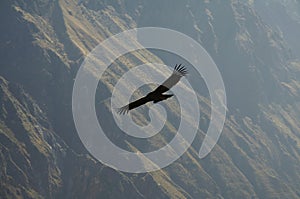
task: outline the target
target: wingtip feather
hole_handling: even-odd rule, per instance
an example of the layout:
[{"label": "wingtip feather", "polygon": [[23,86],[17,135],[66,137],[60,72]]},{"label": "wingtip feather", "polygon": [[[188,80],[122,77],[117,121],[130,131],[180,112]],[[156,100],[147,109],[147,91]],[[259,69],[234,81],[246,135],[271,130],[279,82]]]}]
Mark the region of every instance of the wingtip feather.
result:
[{"label": "wingtip feather", "polygon": [[120,108],[117,108],[116,111],[118,114],[123,115],[127,114],[129,111],[129,106],[127,105]]},{"label": "wingtip feather", "polygon": [[179,73],[181,74],[179,75],[185,76],[188,72],[185,66],[181,64],[178,65],[177,63],[174,68],[174,71],[178,72]]}]

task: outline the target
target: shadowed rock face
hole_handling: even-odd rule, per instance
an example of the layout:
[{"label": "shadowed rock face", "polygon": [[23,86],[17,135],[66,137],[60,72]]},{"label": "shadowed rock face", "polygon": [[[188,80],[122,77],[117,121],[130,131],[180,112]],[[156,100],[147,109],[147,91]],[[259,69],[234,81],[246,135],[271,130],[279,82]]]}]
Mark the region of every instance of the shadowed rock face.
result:
[{"label": "shadowed rock face", "polygon": [[[86,0],[80,1],[64,0],[52,1],[48,0],[29,2],[24,0],[2,1],[0,8],[0,18],[2,29],[0,33],[0,55],[1,59],[0,76],[0,198],[238,198],[299,198],[300,176],[300,99],[300,62],[295,59],[296,48],[289,49],[293,41],[295,46],[299,45],[299,40],[293,40],[286,34],[282,35],[277,29],[268,25],[257,10],[265,8],[251,5],[243,1],[142,1],[106,1]],[[198,159],[197,154],[209,122],[210,104],[205,92],[200,97],[201,117],[199,133],[192,147],[178,160],[163,170],[146,174],[127,174],[106,167],[91,157],[78,138],[73,121],[71,109],[71,98],[73,82],[77,71],[86,54],[101,41],[110,36],[130,28],[144,26],[160,26],[175,29],[192,37],[203,45],[215,61],[223,76],[228,97],[229,111],[223,133],[217,145],[205,159]],[[142,50],[122,57],[115,62],[104,78],[110,81],[99,81],[96,99],[104,100],[112,93],[112,87],[123,72],[136,65],[153,61],[174,65],[179,58],[160,52]],[[127,136],[119,130],[111,120],[98,122],[105,123],[109,138],[122,147],[129,150],[135,148],[144,151],[154,150],[164,145],[174,137],[173,127],[178,128],[177,101],[173,98],[163,105],[172,110],[168,124],[163,130],[163,134],[142,142]],[[106,104],[96,104],[98,116],[110,114]],[[149,118],[143,117],[139,111],[133,113],[133,119],[138,123],[145,124]],[[201,78],[190,80],[195,84],[200,84],[205,91]],[[149,88],[143,88],[136,96],[141,96]],[[287,17],[279,11],[275,17]]]}]

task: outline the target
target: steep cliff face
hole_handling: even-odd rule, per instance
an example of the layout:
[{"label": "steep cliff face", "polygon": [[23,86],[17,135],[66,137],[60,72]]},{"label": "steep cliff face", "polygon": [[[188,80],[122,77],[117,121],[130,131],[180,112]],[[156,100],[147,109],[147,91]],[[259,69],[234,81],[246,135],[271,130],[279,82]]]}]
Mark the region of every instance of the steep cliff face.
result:
[{"label": "steep cliff face", "polygon": [[60,172],[57,165],[57,155],[62,156],[63,152],[61,146],[61,141],[55,139],[55,134],[51,129],[47,120],[44,114],[29,95],[20,87],[13,84],[9,84],[5,79],[1,77],[1,164],[1,196],[6,198],[11,197],[26,196],[30,197],[53,196],[56,192],[61,183]]},{"label": "steep cliff face", "polygon": [[286,1],[256,1],[252,4],[254,8],[264,21],[270,25],[273,28],[278,31],[285,40],[291,53],[295,57],[299,58],[300,47],[299,42],[295,42],[300,34],[300,17],[299,13],[300,9],[300,5],[299,1],[288,0]]},{"label": "steep cliff face", "polygon": [[[1,2],[0,19],[3,30],[0,34],[0,55],[1,59],[0,76],[0,145],[1,171],[0,196],[6,198],[172,198],[299,198],[300,176],[300,99],[300,64],[288,49],[287,39],[261,19],[253,5],[244,1],[149,1],[132,1],[60,0],[56,1],[42,0],[31,2],[20,0]],[[197,153],[203,137],[210,113],[209,100],[202,96],[201,110],[203,114],[199,135],[190,149],[176,162],[162,170],[145,174],[126,174],[104,166],[92,158],[84,148],[78,137],[74,126],[71,109],[71,97],[74,77],[86,54],[107,37],[127,29],[143,26],[158,26],[175,29],[192,37],[202,44],[213,58],[220,70],[224,79],[229,103],[229,112],[222,136],[214,150],[205,159],[199,160]],[[167,63],[171,58],[163,53],[144,51],[139,51],[119,60],[112,66],[125,71],[137,64],[153,61]],[[121,145],[130,148],[128,144],[129,138],[118,135],[119,131],[112,126],[107,126],[111,131],[112,138]],[[100,98],[111,93],[111,85],[100,83],[105,92],[96,96]],[[149,150],[160,144],[154,139],[145,150]],[[158,141],[164,143],[169,139],[162,136]],[[107,110],[103,107],[99,107],[98,115]],[[116,76],[109,76],[112,82],[116,82]],[[176,115],[170,125],[175,126]]]},{"label": "steep cliff face", "polygon": [[170,1],[164,1],[166,4],[160,4],[158,0],[156,3],[150,2],[145,2],[138,25],[143,26],[160,26],[167,27],[178,30],[191,36],[199,41],[211,55],[221,70],[226,86],[228,94],[228,100],[230,108],[239,110],[247,115],[256,114],[258,110],[258,103],[269,102],[269,98],[276,99],[281,92],[279,82],[289,78],[284,70],[286,63],[290,56],[280,34],[266,25],[247,2],[240,1],[222,2],[218,1],[212,2],[184,1],[174,4]]}]

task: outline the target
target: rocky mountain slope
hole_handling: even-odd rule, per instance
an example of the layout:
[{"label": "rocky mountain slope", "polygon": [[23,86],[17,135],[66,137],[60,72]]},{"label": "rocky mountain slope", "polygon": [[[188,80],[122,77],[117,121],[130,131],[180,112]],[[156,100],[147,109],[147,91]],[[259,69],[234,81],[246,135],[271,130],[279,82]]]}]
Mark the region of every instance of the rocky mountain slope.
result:
[{"label": "rocky mountain slope", "polygon": [[[192,0],[174,1],[168,0],[160,1],[156,0],[150,1],[139,0],[129,1],[116,0],[110,1],[86,0],[40,0],[34,1],[15,0],[0,2],[0,17],[2,29],[0,36],[0,53],[1,59],[0,76],[0,165],[0,198],[232,198],[299,198],[300,176],[300,80],[300,62],[295,58],[296,48],[289,50],[288,40],[277,30],[265,22],[250,1],[200,1]],[[76,73],[85,56],[100,42],[112,35],[131,28],[144,26],[158,26],[175,29],[192,37],[202,44],[215,61],[223,76],[227,93],[229,110],[223,133],[217,145],[205,159],[199,159],[197,153],[206,130],[210,111],[209,99],[200,95],[202,116],[198,136],[189,150],[179,159],[169,166],[159,171],[143,174],[130,174],[117,171],[103,165],[91,157],[82,144],[76,132],[72,117],[71,102],[72,89]],[[173,64],[170,57],[162,53],[144,50],[135,52],[118,60],[113,67],[124,71],[138,64],[153,61]],[[110,125],[110,137],[125,148],[130,148],[128,137],[119,136],[119,131]],[[152,149],[168,141],[167,137],[162,136],[149,142],[145,150]],[[99,88],[106,90],[95,97],[102,99],[111,94],[111,86],[100,82]],[[108,110],[104,106],[100,106],[98,114]],[[176,115],[169,124],[176,127]],[[116,82],[116,76],[108,75],[112,82]]]}]

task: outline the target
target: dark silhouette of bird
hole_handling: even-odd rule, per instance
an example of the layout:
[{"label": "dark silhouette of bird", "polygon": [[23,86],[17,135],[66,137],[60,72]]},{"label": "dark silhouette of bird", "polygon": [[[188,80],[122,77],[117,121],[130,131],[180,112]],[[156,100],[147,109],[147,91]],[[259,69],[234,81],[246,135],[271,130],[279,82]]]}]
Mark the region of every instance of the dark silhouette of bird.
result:
[{"label": "dark silhouette of bird", "polygon": [[131,110],[136,108],[149,102],[157,103],[158,102],[163,101],[173,96],[172,94],[163,94],[176,84],[178,83],[181,78],[187,74],[187,70],[186,70],[185,66],[179,65],[176,64],[173,72],[172,75],[159,86],[153,91],[149,93],[145,96],[137,100],[132,102],[127,105],[117,109],[118,114],[123,114],[127,113]]}]

